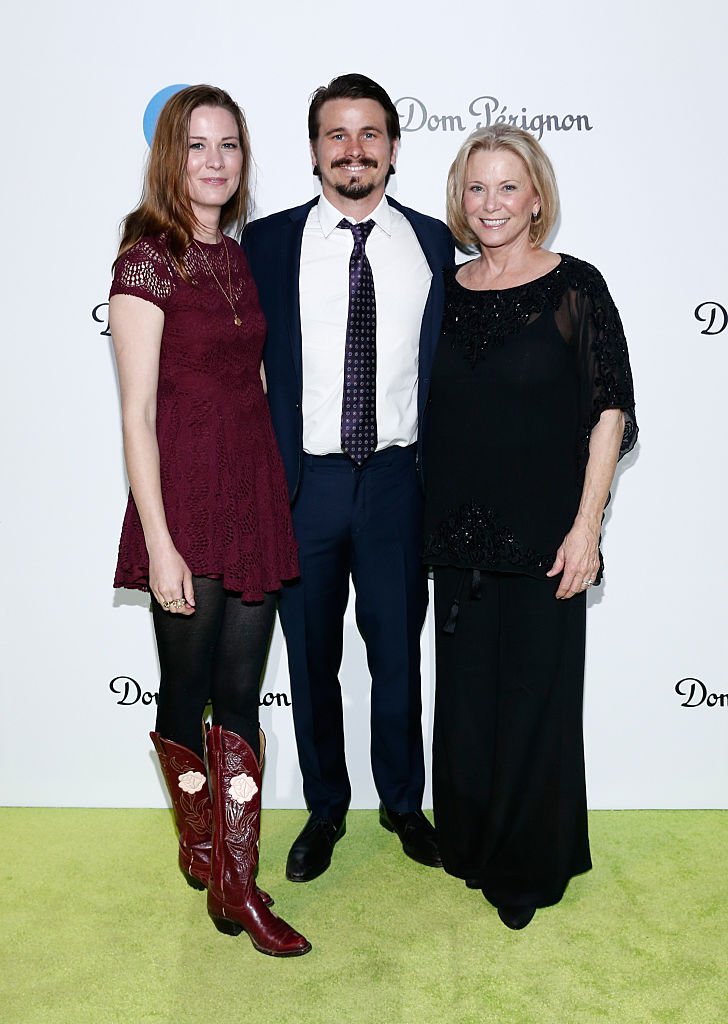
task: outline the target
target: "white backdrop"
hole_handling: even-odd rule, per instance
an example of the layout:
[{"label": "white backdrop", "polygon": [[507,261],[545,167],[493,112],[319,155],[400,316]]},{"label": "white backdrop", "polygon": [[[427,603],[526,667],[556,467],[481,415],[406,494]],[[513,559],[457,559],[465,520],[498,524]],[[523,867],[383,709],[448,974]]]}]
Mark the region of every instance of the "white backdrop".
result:
[{"label": "white backdrop", "polygon": [[[590,596],[585,719],[591,807],[726,807],[728,774],[725,589],[728,567],[723,532],[725,495],[724,402],[728,342],[724,180],[728,151],[724,126],[726,9],[721,0],[696,0],[688,5],[612,0],[612,4],[527,0],[508,8],[369,2],[362,8],[287,0],[266,7],[221,0],[211,8],[186,0],[108,5],[30,0],[7,15],[2,73],[8,129],[2,166],[5,224],[2,404],[2,652],[4,705],[0,803],[24,805],[162,806],[164,800],[146,733],[153,725],[157,670],[147,598],[110,588],[125,496],[117,389],[104,315],[119,220],[137,201],[146,146],[142,128],[145,109],[156,92],[172,84],[208,81],[228,89],[246,109],[258,168],[255,204],[259,215],[302,202],[316,190],[307,153],[306,111],[311,90],[337,74],[358,70],[380,81],[398,103],[404,130],[398,170],[390,191],[409,206],[443,217],[445,173],[459,145],[479,121],[512,115],[541,137],[557,169],[564,211],[550,246],[588,260],[601,268],[624,318],[635,374],[642,443],[620,468],[605,532],[606,583]],[[263,690],[262,723],[268,735],[266,806],[302,807],[281,634],[276,631]],[[356,807],[377,805],[368,765],[368,679],[362,645],[352,618],[347,620],[344,667],[347,739]],[[424,730],[429,748],[433,689],[433,635],[429,621],[423,637]]]}]

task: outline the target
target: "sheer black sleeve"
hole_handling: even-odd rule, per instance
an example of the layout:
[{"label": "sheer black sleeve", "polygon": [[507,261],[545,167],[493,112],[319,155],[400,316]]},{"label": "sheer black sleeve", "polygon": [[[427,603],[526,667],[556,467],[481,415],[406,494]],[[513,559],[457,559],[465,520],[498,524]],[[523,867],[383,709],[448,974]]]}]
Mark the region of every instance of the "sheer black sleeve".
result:
[{"label": "sheer black sleeve", "polygon": [[579,373],[580,441],[579,462],[582,470],[588,459],[589,438],[603,411],[610,409],[621,409],[624,415],[625,423],[619,455],[619,459],[634,447],[638,434],[632,376],[627,345],[620,316],[602,276],[595,267],[575,260],[574,276],[556,315],[557,323],[566,340],[576,345]]}]

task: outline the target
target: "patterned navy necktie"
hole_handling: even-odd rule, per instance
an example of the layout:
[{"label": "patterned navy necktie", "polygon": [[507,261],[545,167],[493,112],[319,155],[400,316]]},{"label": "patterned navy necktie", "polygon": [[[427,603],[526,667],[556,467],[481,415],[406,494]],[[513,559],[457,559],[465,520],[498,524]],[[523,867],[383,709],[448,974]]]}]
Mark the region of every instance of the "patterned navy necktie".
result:
[{"label": "patterned navy necktie", "polygon": [[353,225],[344,218],[337,227],[352,230],[354,243],[349,266],[349,299],[344,366],[344,381],[341,423],[341,449],[359,466],[377,449],[376,399],[376,303],[372,270],[365,251],[366,240],[374,226],[373,220]]}]

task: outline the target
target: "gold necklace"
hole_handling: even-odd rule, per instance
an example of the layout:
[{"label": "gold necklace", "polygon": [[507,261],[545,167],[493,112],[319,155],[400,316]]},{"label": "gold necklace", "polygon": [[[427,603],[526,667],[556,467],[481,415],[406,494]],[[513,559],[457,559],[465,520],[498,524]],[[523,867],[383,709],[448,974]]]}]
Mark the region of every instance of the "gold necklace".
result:
[{"label": "gold necklace", "polygon": [[237,327],[242,325],[242,321],[239,316],[232,300],[231,268],[228,250],[224,235],[222,235],[222,243],[226,255],[229,292],[226,292],[219,280],[207,258],[206,254],[195,238],[193,242],[197,247],[209,271],[231,308],[234,315],[234,323]]}]

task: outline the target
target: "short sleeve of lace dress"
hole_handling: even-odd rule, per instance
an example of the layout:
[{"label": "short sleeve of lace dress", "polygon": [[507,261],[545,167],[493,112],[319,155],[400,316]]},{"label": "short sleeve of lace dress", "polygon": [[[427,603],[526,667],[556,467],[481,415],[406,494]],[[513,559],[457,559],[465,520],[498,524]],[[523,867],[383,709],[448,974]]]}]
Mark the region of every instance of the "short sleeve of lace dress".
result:
[{"label": "short sleeve of lace dress", "polygon": [[110,297],[116,294],[125,294],[135,296],[150,302],[164,310],[174,288],[174,273],[164,247],[153,239],[143,238],[123,254],[116,264],[110,293]]},{"label": "short sleeve of lace dress", "polygon": [[632,376],[626,340],[620,316],[603,278],[597,268],[581,261],[575,261],[574,276],[556,313],[556,321],[560,331],[567,341],[577,346],[580,386],[580,457],[581,469],[586,465],[590,433],[606,409],[620,409],[624,412],[625,424],[619,455],[620,459],[635,446],[638,433]]}]

